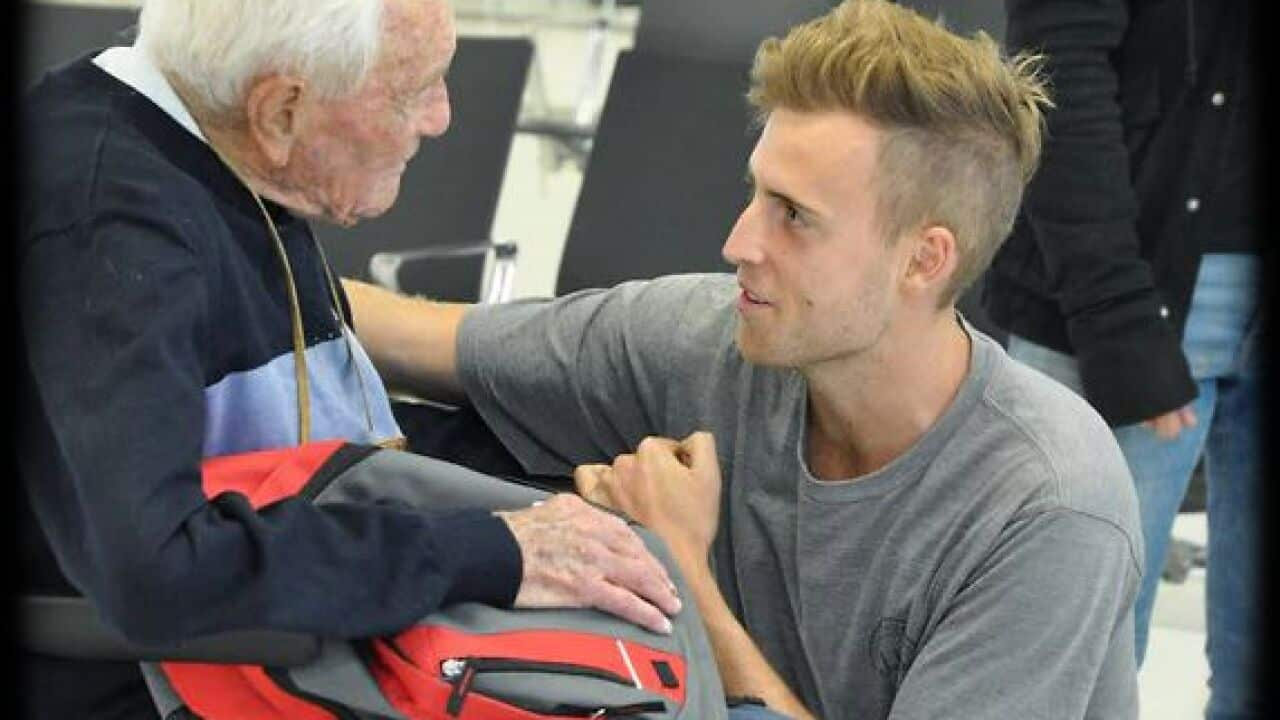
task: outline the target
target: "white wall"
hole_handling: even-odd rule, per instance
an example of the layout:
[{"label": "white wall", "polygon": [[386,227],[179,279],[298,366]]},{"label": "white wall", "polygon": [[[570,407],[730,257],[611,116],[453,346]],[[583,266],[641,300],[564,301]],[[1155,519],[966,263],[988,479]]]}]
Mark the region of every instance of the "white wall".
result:
[{"label": "white wall", "polygon": [[[482,3],[459,3],[459,33],[475,35],[519,33],[531,37],[535,47],[533,65],[522,106],[523,117],[554,117],[567,121],[577,114],[593,120],[603,102],[617,53],[631,45],[637,13],[634,8],[619,8],[612,29],[597,32],[581,23],[590,17],[580,12],[563,12],[556,16],[566,23],[560,26],[537,22],[494,22],[468,18],[465,6]],[[514,139],[492,233],[495,239],[516,242],[520,248],[514,297],[552,296],[560,259],[582,177],[581,170],[556,143],[542,136],[518,133]]]}]

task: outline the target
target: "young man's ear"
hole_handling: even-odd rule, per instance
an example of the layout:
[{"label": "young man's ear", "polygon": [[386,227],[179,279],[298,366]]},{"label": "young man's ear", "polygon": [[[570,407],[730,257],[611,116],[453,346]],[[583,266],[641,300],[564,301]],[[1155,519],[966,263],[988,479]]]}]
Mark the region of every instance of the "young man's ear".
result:
[{"label": "young man's ear", "polygon": [[249,136],[274,169],[286,165],[299,132],[304,109],[305,87],[300,79],[286,75],[274,74],[258,78],[249,89],[246,99],[246,111]]},{"label": "young man's ear", "polygon": [[908,259],[904,282],[908,288],[920,293],[939,293],[955,272],[958,260],[956,239],[951,230],[941,225],[930,225],[920,231],[909,240],[913,245],[911,255]]}]

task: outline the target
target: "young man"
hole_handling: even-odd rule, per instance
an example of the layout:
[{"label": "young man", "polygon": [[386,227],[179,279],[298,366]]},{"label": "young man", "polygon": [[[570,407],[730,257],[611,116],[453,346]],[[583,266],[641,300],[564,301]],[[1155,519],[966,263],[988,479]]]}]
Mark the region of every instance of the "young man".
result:
[{"label": "young man", "polygon": [[532,473],[576,472],[579,490],[652,526],[672,547],[709,627],[728,694],[757,696],[786,715],[837,718],[1116,718],[1137,716],[1131,604],[1143,569],[1135,503],[1124,461],[1101,418],[1072,392],[1018,364],[955,314],[954,299],[981,272],[1007,232],[1038,155],[1044,94],[1031,57],[1005,61],[989,38],[962,39],[898,6],[878,0],[849,0],[825,16],[761,46],[750,91],[765,128],[748,166],[754,194],[723,247],[738,276],[676,276],[543,301],[471,309],[409,300],[357,283],[349,284],[362,337],[387,376],[425,392],[465,394]]},{"label": "young man", "polygon": [[[569,495],[500,518],[480,509],[428,515],[385,504],[314,505],[299,497],[255,512],[239,492],[205,498],[200,467],[204,458],[292,446],[309,437],[374,444],[399,438],[385,390],[343,321],[345,301],[330,283],[305,217],[348,223],[385,212],[397,195],[399,178],[422,138],[443,134],[451,116],[444,78],[456,45],[451,11],[442,0],[276,0],[149,0],[142,11],[138,45],[95,53],[49,73],[28,97],[24,110],[30,154],[18,257],[25,367],[19,461],[32,510],[33,591],[85,594],[108,623],[139,644],[165,644],[231,629],[265,628],[348,638],[395,632],[446,602],[466,599],[529,606],[597,606],[661,631],[678,604],[665,573],[621,521]],[[158,717],[136,663],[78,662],[29,654],[23,656],[23,700],[28,716],[42,719]]]}]

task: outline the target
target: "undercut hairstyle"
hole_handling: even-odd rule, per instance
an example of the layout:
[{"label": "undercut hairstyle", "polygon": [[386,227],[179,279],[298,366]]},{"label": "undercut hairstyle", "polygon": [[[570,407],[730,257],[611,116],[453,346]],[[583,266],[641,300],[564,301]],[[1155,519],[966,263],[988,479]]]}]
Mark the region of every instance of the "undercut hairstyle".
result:
[{"label": "undercut hairstyle", "polygon": [[240,107],[253,80],[268,73],[287,73],[298,77],[320,98],[344,97],[356,91],[376,63],[382,39],[383,0],[144,0],[139,22],[138,45],[162,71],[176,78],[205,112],[224,119]]},{"label": "undercut hairstyle", "polygon": [[1024,53],[1006,58],[993,38],[981,31],[963,38],[910,10],[884,0],[846,0],[827,14],[792,29],[784,38],[765,39],[756,53],[748,97],[761,124],[778,108],[802,112],[847,111],[869,121],[883,133],[873,182],[879,228],[889,244],[906,234],[935,224],[948,228],[956,236],[958,267],[940,298],[945,308],[981,275],[1012,228],[1024,189],[1039,161],[1044,123],[1043,110],[1053,106],[1041,73],[1043,56]]}]

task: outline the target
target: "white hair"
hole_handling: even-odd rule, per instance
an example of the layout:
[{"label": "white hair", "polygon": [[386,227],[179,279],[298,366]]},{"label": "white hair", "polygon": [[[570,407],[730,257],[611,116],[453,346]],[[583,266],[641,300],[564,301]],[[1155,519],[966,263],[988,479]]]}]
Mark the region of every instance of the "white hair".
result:
[{"label": "white hair", "polygon": [[385,0],[144,0],[139,22],[138,45],[162,71],[173,74],[206,110],[219,115],[230,113],[242,103],[250,82],[264,72],[294,73],[322,98],[342,97],[356,91],[376,62],[382,38],[382,19]]}]

